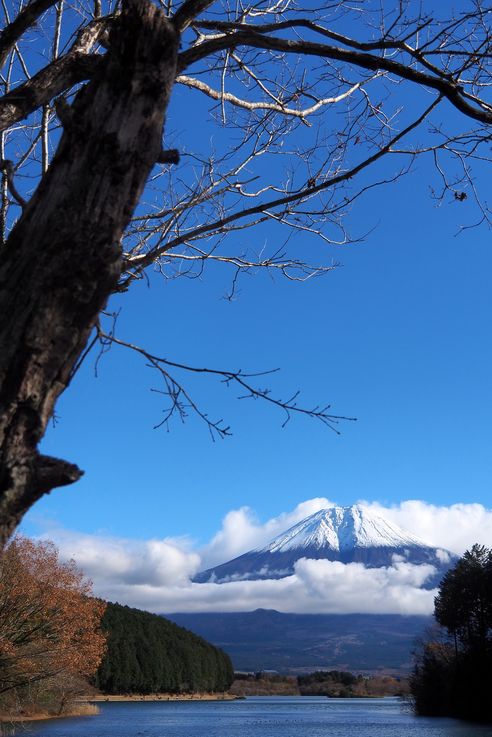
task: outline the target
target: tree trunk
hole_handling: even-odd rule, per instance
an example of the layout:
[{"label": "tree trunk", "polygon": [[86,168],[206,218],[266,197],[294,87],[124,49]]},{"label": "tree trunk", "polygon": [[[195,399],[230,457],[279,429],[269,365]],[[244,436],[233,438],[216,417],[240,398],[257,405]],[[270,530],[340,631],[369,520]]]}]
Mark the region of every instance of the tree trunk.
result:
[{"label": "tree trunk", "polygon": [[71,463],[40,455],[37,449],[59,394],[65,389],[99,315],[120,276],[123,265],[120,241],[150,172],[161,151],[164,116],[175,77],[178,46],[177,32],[161,11],[146,0],[125,0],[123,11],[111,30],[108,51],[96,77],[79,91],[72,106],[59,105],[59,116],[65,128],[52,164],[16,224],[0,256],[0,545],[4,542],[24,513],[41,495],[56,487],[76,481],[83,473]]}]

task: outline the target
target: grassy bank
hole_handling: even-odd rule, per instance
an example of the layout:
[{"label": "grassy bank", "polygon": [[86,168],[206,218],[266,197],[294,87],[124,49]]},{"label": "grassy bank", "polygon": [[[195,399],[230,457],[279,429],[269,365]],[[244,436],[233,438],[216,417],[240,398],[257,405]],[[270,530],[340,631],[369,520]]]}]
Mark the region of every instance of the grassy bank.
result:
[{"label": "grassy bank", "polygon": [[97,715],[100,711],[98,706],[94,703],[80,702],[72,705],[61,713],[56,713],[48,711],[26,711],[20,710],[16,712],[8,713],[0,713],[0,725],[17,724],[32,721],[42,721],[52,719],[82,716],[90,716]]},{"label": "grassy bank", "polygon": [[183,694],[153,693],[151,694],[123,694],[115,695],[93,694],[82,696],[76,702],[71,704],[61,713],[48,710],[22,710],[0,713],[0,736],[6,730],[1,727],[27,722],[72,717],[97,715],[100,711],[98,703],[109,702],[141,702],[174,701],[218,701],[235,700],[241,697],[230,693],[205,693]]},{"label": "grassy bank", "polygon": [[112,695],[98,694],[87,698],[88,703],[106,702],[138,702],[147,701],[151,702],[156,701],[213,701],[234,700],[238,697],[230,692],[223,692],[219,693],[201,693],[179,694],[162,693],[140,694],[110,694]]}]

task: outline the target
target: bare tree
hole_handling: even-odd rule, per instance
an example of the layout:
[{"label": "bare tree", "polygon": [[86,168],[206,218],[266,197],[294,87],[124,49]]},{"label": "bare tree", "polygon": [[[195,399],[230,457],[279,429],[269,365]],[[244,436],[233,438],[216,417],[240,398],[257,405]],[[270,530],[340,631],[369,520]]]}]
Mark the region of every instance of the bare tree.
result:
[{"label": "bare tree", "polygon": [[[314,265],[302,256],[309,238],[324,244],[349,242],[343,216],[366,190],[392,182],[411,169],[416,156],[432,157],[439,185],[433,188],[436,198],[473,199],[480,222],[489,222],[490,213],[475,187],[472,168],[490,161],[491,9],[484,0],[470,0],[465,8],[453,13],[448,3],[426,14],[417,0],[334,0],[325,3],[264,0],[237,2],[151,0],[78,0],[74,5],[64,0],[3,1],[5,24],[0,36],[3,96],[0,100],[1,157],[0,254],[0,531],[4,540],[31,504],[50,489],[76,481],[82,472],[70,462],[40,455],[37,448],[57,400],[94,342],[105,348],[116,342],[135,348],[160,372],[170,402],[168,415],[196,409],[213,434],[226,435],[229,427],[211,420],[190,396],[179,376],[182,371],[205,371],[240,386],[243,394],[268,400],[289,414],[299,411],[332,426],[337,421],[328,407],[302,408],[296,396],[279,399],[257,385],[261,379],[238,371],[202,369],[171,362],[120,340],[101,314],[111,293],[125,291],[151,267],[167,278],[197,276],[211,261],[231,270],[231,295],[242,273],[265,269],[299,281],[329,272],[335,266],[324,258]],[[172,91],[180,100],[185,93],[201,112],[207,99],[210,109],[201,122],[207,131],[212,124],[221,131],[211,144],[189,140],[185,120],[168,121],[166,147],[161,146],[164,119]],[[269,250],[254,249],[241,231],[269,223]]]}]

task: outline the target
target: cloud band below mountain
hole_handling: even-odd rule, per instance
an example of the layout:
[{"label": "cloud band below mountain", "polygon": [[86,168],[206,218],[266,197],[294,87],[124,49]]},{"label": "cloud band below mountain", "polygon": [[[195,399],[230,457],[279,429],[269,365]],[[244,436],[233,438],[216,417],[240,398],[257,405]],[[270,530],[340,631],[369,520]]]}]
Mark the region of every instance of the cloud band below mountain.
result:
[{"label": "cloud band below mountain", "polygon": [[[359,563],[344,564],[325,560],[299,559],[293,575],[277,580],[236,581],[220,584],[213,583],[197,584],[189,581],[196,572],[239,555],[254,547],[265,545],[280,532],[318,510],[333,505],[328,499],[316,498],[304,502],[291,511],[261,524],[247,507],[231,511],[224,519],[222,527],[207,545],[198,551],[185,539],[139,541],[50,529],[44,536],[53,538],[65,558],[73,557],[94,583],[96,593],[104,598],[157,612],[244,611],[265,608],[288,612],[337,613],[379,613],[428,614],[432,612],[435,591],[422,589],[422,584],[435,570],[430,566],[416,566],[395,558],[392,566],[370,569]],[[461,554],[475,542],[486,544],[492,539],[492,511],[478,504],[460,504],[442,507],[415,500],[387,508],[380,504],[359,502],[374,512],[403,527],[432,545]]]}]

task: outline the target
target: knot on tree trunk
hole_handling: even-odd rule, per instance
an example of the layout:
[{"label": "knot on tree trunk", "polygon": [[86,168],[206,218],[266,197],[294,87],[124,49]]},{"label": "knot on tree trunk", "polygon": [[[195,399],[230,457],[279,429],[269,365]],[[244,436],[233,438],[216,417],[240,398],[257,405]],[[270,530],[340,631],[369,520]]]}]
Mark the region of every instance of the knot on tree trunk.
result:
[{"label": "knot on tree trunk", "polygon": [[55,488],[73,483],[80,479],[84,472],[75,464],[50,456],[40,455],[35,459],[33,473],[33,485],[36,491],[39,496]]},{"label": "knot on tree trunk", "polygon": [[2,522],[0,526],[0,551],[3,546],[26,510],[44,494],[55,488],[67,485],[75,482],[83,475],[83,471],[74,464],[57,458],[36,453],[23,456],[19,453],[15,459],[9,462],[0,454],[0,518]]}]

